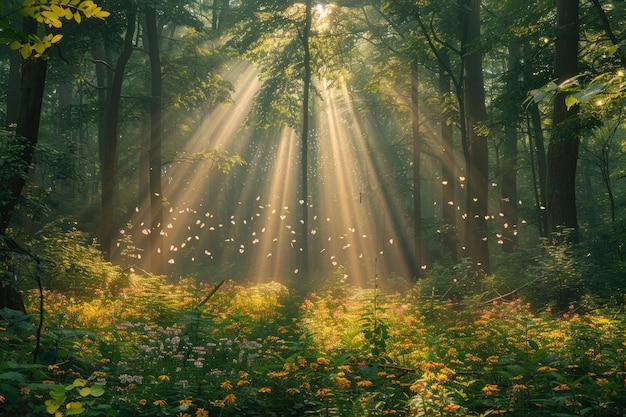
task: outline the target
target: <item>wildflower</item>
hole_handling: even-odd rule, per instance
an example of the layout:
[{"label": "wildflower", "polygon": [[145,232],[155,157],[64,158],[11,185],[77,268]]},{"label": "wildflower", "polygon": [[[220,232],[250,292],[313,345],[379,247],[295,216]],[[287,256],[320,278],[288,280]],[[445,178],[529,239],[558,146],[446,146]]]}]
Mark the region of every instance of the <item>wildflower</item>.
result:
[{"label": "wildflower", "polygon": [[596,381],[596,383],[600,386],[604,386],[608,384],[609,383],[608,379],[604,378],[598,378]]},{"label": "wildflower", "polygon": [[167,401],[160,399],[153,401],[153,405],[158,406],[163,406],[167,403],[165,402]]},{"label": "wildflower", "polygon": [[317,358],[317,363],[320,365],[328,365],[332,362],[330,360],[326,358],[320,357],[321,358]]},{"label": "wildflower", "polygon": [[30,394],[31,390],[29,387],[21,387],[20,389],[20,393],[24,395],[26,395]]},{"label": "wildflower", "polygon": [[5,401],[5,397],[1,395],[0,396],[0,403],[4,403]]},{"label": "wildflower", "polygon": [[522,384],[516,384],[513,386],[513,390],[516,391],[520,391],[528,389],[526,388],[528,387]]},{"label": "wildflower", "polygon": [[249,385],[250,383],[250,381],[243,379],[242,379],[238,381],[237,384],[238,387],[245,385]]},{"label": "wildflower", "polygon": [[140,401],[139,399],[139,404],[143,406],[145,406],[147,404],[147,400],[145,399],[141,399]]},{"label": "wildflower", "polygon": [[226,395],[223,401],[225,405],[226,404],[234,404],[236,401],[236,397],[233,393]]},{"label": "wildflower", "polygon": [[339,377],[335,379],[335,383],[339,389],[345,389],[350,388],[351,384],[351,381],[348,379],[344,377]]},{"label": "wildflower", "polygon": [[289,374],[289,372],[285,371],[269,371],[267,375],[272,378],[284,378],[288,376]]},{"label": "wildflower", "polygon": [[448,412],[453,413],[457,411],[460,407],[459,405],[451,403],[448,403],[443,409],[444,412]]},{"label": "wildflower", "polygon": [[373,384],[371,381],[367,380],[362,380],[357,382],[357,386],[361,388],[364,388],[372,386]]},{"label": "wildflower", "polygon": [[570,387],[566,384],[561,384],[559,385],[554,387],[553,390],[556,391],[566,391],[570,390]]},{"label": "wildflower", "polygon": [[482,390],[486,396],[490,396],[496,394],[499,390],[499,389],[498,385],[490,384],[486,384],[482,389]]},{"label": "wildflower", "polygon": [[296,388],[291,387],[286,390],[287,393],[293,395],[300,393],[300,392],[301,391]]},{"label": "wildflower", "polygon": [[331,395],[331,390],[328,388],[321,388],[315,393],[316,397],[326,397],[330,395]]},{"label": "wildflower", "polygon": [[499,357],[497,356],[489,356],[486,360],[488,364],[494,365],[498,363],[499,361]]},{"label": "wildflower", "polygon": [[196,417],[208,417],[208,411],[202,408],[198,408],[195,413]]},{"label": "wildflower", "polygon": [[220,384],[220,388],[225,390],[228,391],[232,389],[232,384],[230,380],[226,380]]},{"label": "wildflower", "polygon": [[48,365],[48,370],[51,371],[57,370],[59,367],[59,366],[55,364],[50,364],[52,365]]},{"label": "wildflower", "polygon": [[170,381],[170,377],[167,375],[159,375],[158,377],[159,381],[163,382],[164,381]]},{"label": "wildflower", "polygon": [[263,387],[258,390],[259,393],[271,393],[271,388],[269,387]]}]

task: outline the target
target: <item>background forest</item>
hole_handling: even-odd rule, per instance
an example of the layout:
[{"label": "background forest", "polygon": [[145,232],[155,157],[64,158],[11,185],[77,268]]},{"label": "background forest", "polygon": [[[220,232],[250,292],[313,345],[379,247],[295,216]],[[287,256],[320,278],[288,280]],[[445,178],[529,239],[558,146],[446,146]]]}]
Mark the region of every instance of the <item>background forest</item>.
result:
[{"label": "background forest", "polygon": [[115,0],[5,0],[0,7],[0,97],[0,184],[0,338],[0,409],[11,415],[231,415],[491,415],[622,415],[625,407],[624,292],[626,227],[624,102],[626,61],[625,2],[596,0],[518,1],[461,0],[449,1]]}]

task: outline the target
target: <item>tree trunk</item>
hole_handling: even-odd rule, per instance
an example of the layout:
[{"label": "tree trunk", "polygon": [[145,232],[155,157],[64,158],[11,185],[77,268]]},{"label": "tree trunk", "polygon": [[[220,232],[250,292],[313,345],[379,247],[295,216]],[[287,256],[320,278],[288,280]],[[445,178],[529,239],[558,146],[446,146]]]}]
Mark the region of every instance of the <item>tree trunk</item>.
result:
[{"label": "tree trunk", "polygon": [[[19,158],[22,163],[22,169],[13,173],[6,181],[7,198],[0,206],[0,235],[5,235],[8,228],[16,206],[26,182],[29,168],[32,162],[37,144],[47,67],[47,61],[43,59],[27,59],[22,62],[21,70],[19,111],[15,133],[24,146]],[[37,33],[37,22],[30,18],[24,18],[22,32],[27,33]]]},{"label": "tree trunk", "polygon": [[419,277],[423,260],[422,234],[421,232],[422,226],[421,219],[422,215],[421,200],[421,144],[419,128],[419,81],[418,74],[417,61],[415,58],[411,65],[411,113],[412,133],[413,155],[413,168],[412,172],[413,178],[413,218],[414,240],[414,258],[412,264],[412,274],[415,279]]},{"label": "tree trunk", "polygon": [[102,165],[101,170],[101,218],[99,235],[101,247],[105,259],[110,261],[113,250],[113,232],[115,225],[115,215],[114,192],[115,186],[119,112],[124,71],[132,52],[136,15],[134,11],[129,10],[127,16],[127,25],[123,49],[117,61],[109,90],[106,110],[103,143],[100,144],[100,149],[104,152],[101,156]]},{"label": "tree trunk", "polygon": [[480,0],[467,0],[464,16],[464,27],[465,31],[461,45],[465,68],[464,85],[467,133],[468,141],[468,160],[466,176],[467,208],[465,227],[465,251],[466,257],[470,258],[475,271],[484,274],[490,274],[489,248],[487,234],[488,196],[488,147],[486,135],[483,131],[483,124],[487,121],[482,63],[482,54],[479,49],[480,35]]},{"label": "tree trunk", "polygon": [[[575,126],[576,122],[577,106],[567,109],[565,99],[568,93],[560,92],[554,98],[552,133],[548,149],[547,168],[547,206],[549,231],[553,233],[558,231],[562,228],[578,230],[575,189],[576,170],[580,143],[578,130]],[[555,75],[560,83],[578,74],[578,60],[579,0],[556,0],[557,18],[557,36],[555,44]],[[576,240],[576,232],[570,238]]]},{"label": "tree trunk", "polygon": [[[518,246],[518,214],[517,210],[518,204],[517,182],[518,134],[519,116],[518,107],[508,100],[503,111],[503,120],[505,124],[504,134],[503,153],[500,168],[501,172],[500,191],[500,209],[503,221],[501,235],[502,247],[503,251],[509,253],[514,251]],[[509,58],[507,86],[508,95],[514,100],[518,98],[519,85],[520,53],[518,45],[510,45],[509,50]]]},{"label": "tree trunk", "polygon": [[451,78],[448,72],[449,64],[449,57],[446,49],[441,51],[440,58],[443,62],[439,63],[439,92],[442,111],[441,130],[441,143],[440,147],[441,151],[440,159],[441,169],[441,198],[442,224],[443,258],[453,263],[458,263],[458,257],[456,221],[456,210],[457,204],[455,198],[456,179],[455,174],[455,163],[453,139],[453,125],[450,121],[446,109],[448,105],[446,102],[449,98],[451,91]]},{"label": "tree trunk", "polygon": [[303,64],[304,68],[303,89],[302,114],[301,151],[301,193],[299,201],[301,215],[300,218],[300,249],[298,270],[301,277],[300,284],[304,284],[309,278],[310,268],[309,264],[308,243],[308,207],[310,203],[308,196],[308,148],[309,126],[309,101],[311,78],[310,36],[312,20],[312,0],[305,0],[305,21],[301,40],[302,40],[304,55]]},{"label": "tree trunk", "polygon": [[151,272],[158,275],[163,274],[164,270],[163,231],[163,202],[161,176],[161,170],[162,160],[161,156],[162,136],[162,80],[156,10],[152,8],[146,8],[146,31],[150,59],[151,81],[150,114],[150,150],[149,154],[150,190],[150,211],[151,215],[150,234],[150,256]]}]

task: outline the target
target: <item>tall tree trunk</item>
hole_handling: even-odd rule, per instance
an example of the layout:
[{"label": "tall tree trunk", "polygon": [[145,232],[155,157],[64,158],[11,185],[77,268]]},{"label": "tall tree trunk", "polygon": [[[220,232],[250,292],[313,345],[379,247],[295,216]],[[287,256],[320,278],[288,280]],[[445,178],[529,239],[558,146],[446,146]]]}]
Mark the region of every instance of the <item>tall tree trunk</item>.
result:
[{"label": "tall tree trunk", "polygon": [[465,223],[465,251],[466,257],[470,258],[475,271],[484,274],[490,274],[489,248],[487,234],[488,196],[488,148],[487,139],[483,124],[487,121],[482,63],[482,54],[479,49],[480,39],[480,0],[467,0],[464,15],[464,24],[465,32],[462,37],[462,43],[461,47],[464,58],[465,73],[464,78],[464,99],[465,103],[468,144],[468,160],[466,178],[466,199],[467,217]]},{"label": "tall tree trunk", "polygon": [[[517,180],[518,138],[519,112],[513,102],[508,101],[503,112],[503,118],[505,125],[504,134],[503,153],[500,168],[501,172],[500,191],[500,209],[503,221],[501,234],[502,246],[503,251],[510,253],[518,247],[518,214],[517,209],[518,205]],[[508,94],[513,100],[517,100],[519,88],[520,51],[518,45],[510,45],[509,50],[509,57],[507,87]]]},{"label": "tall tree trunk", "polygon": [[118,132],[119,113],[124,72],[127,63],[131,55],[135,30],[136,12],[130,9],[127,13],[127,25],[123,49],[116,63],[107,100],[106,115],[106,123],[104,127],[105,134],[103,138],[104,143],[99,144],[104,153],[101,157],[102,164],[101,169],[101,218],[99,236],[102,251],[106,260],[111,260],[113,249],[113,232],[115,225],[115,213],[114,195],[116,175],[116,167]]},{"label": "tall tree trunk", "polygon": [[[549,231],[553,233],[563,228],[578,230],[575,188],[576,171],[580,142],[579,133],[576,127],[577,106],[567,109],[565,99],[568,93],[560,92],[554,98],[552,133],[548,149],[547,168],[547,206]],[[557,20],[557,35],[555,43],[555,75],[560,83],[578,74],[579,0],[556,0]],[[574,241],[578,238],[575,232],[571,237]]]},{"label": "tall tree trunk", "polygon": [[311,76],[310,36],[312,20],[312,0],[305,0],[305,21],[301,39],[303,45],[304,57],[303,64],[304,68],[303,89],[302,114],[301,151],[301,193],[299,201],[301,214],[300,219],[300,250],[299,263],[298,267],[301,278],[300,283],[303,284],[308,281],[310,272],[308,248],[308,207],[310,203],[308,196],[308,149],[309,127],[309,103]]},{"label": "tall tree trunk", "polygon": [[[547,166],[546,158],[545,141],[540,111],[537,103],[531,103],[528,108],[528,112],[530,119],[530,124],[528,128],[528,134],[531,142],[530,151],[535,162],[533,168],[533,176],[536,172],[538,179],[536,185],[538,198],[536,198],[536,203],[538,211],[538,220],[540,236],[545,237],[548,233],[547,216],[545,208],[547,199],[546,185],[547,177]],[[525,61],[523,69],[524,82],[526,87],[530,86],[532,82],[533,65]],[[524,53],[524,57],[529,57],[531,53],[529,44],[526,41],[523,46]]]},{"label": "tall tree trunk", "polygon": [[412,273],[414,278],[418,278],[423,264],[422,230],[421,216],[422,218],[421,197],[421,141],[419,129],[419,81],[418,74],[417,61],[416,59],[411,62],[411,113],[412,133],[413,155],[413,168],[412,172],[413,178],[413,218],[414,240],[414,258],[412,263]]},{"label": "tall tree trunk", "polygon": [[449,64],[449,58],[447,49],[443,49],[440,54],[439,73],[439,91],[442,115],[441,126],[441,143],[440,147],[441,151],[440,159],[441,169],[441,198],[442,224],[443,258],[454,263],[458,262],[458,256],[456,222],[456,210],[457,204],[455,198],[456,179],[455,174],[455,162],[453,142],[453,127],[446,110],[449,106],[446,102],[449,98],[451,91],[451,78],[448,72]]},{"label": "tall tree trunk", "polygon": [[148,41],[151,75],[150,120],[151,121],[149,162],[150,166],[150,208],[151,218],[150,231],[151,271],[155,274],[159,275],[164,273],[163,250],[163,202],[161,176],[162,116],[162,83],[161,66],[157,25],[157,16],[155,8],[146,8],[146,33]]},{"label": "tall tree trunk", "polygon": [[[37,144],[47,67],[47,61],[43,59],[27,59],[22,62],[21,70],[19,111],[15,133],[24,146],[19,158],[22,163],[22,169],[11,174],[3,185],[9,193],[6,199],[0,206],[0,235],[5,235],[19,198],[26,183],[29,168],[32,162]],[[37,33],[37,22],[30,18],[23,18],[23,33]]]}]

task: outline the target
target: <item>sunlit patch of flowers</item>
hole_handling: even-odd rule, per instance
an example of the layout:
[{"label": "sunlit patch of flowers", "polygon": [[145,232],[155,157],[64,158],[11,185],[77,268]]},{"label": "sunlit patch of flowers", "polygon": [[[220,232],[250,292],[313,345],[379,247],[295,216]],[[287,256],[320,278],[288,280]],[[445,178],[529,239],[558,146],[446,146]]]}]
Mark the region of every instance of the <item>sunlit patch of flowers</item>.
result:
[{"label": "sunlit patch of flowers", "polygon": [[[622,416],[626,409],[625,326],[622,320],[595,315],[579,315],[572,311],[557,317],[548,312],[533,312],[528,305],[519,301],[494,303],[482,308],[461,308],[448,301],[424,300],[413,292],[376,294],[376,316],[388,326],[385,355],[373,356],[359,323],[363,315],[373,313],[374,290],[335,285],[309,294],[304,301],[295,305],[287,290],[276,283],[245,287],[228,281],[203,307],[195,308],[212,285],[185,281],[180,284],[123,289],[114,303],[99,296],[91,301],[48,293],[50,324],[76,329],[87,327],[97,336],[95,341],[74,337],[60,343],[65,353],[84,358],[94,372],[89,383],[102,384],[106,393],[93,400],[125,415],[233,416],[261,408],[273,415],[288,415],[297,409],[300,414],[356,416],[394,414],[408,416],[464,416],[486,414],[525,415],[581,414],[585,410],[604,416]],[[17,382],[12,393],[4,392],[0,410],[34,402],[45,416],[45,403],[49,390],[42,384],[68,386],[77,377],[75,369],[60,361],[40,370],[46,374],[32,384],[26,379]],[[99,323],[95,321],[98,309],[112,307]]]}]

